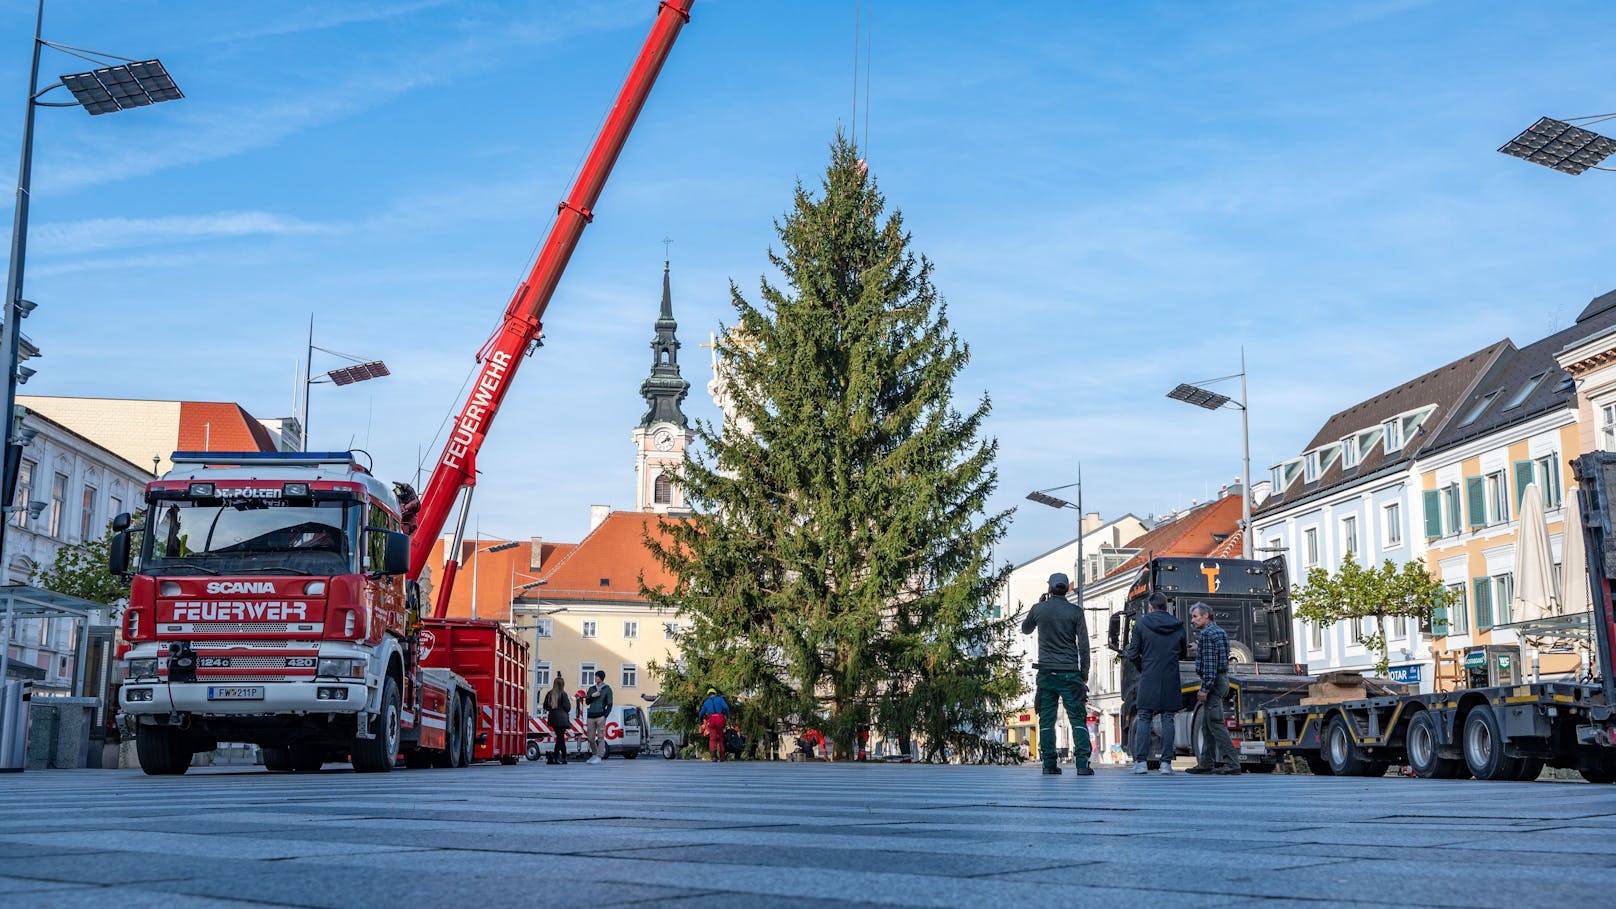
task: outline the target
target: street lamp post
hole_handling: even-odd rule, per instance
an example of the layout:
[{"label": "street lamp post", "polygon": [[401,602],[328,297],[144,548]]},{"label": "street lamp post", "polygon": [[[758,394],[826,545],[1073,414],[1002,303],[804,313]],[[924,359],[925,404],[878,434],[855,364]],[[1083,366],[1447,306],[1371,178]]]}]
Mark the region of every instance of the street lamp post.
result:
[{"label": "street lamp post", "polygon": [[[377,360],[366,361],[361,358],[313,345],[313,318],[311,314],[305,362],[301,434],[302,450],[306,452],[308,448],[309,399],[312,385],[329,382],[339,387],[390,375],[390,371],[384,362]],[[312,355],[315,350],[351,361],[354,365],[331,370],[318,376],[312,375]]]},{"label": "street lamp post", "polygon": [[[1239,410],[1242,418],[1242,520],[1241,524],[1242,558],[1249,560],[1253,558],[1251,522],[1251,505],[1249,435],[1249,412],[1247,402],[1246,369],[1243,346],[1240,353],[1241,369],[1239,373],[1193,384],[1181,383],[1166,395],[1170,398],[1210,410],[1216,410],[1229,406]],[[1203,386],[1236,378],[1240,379],[1240,400],[1236,402],[1226,395],[1208,390]]]},{"label": "street lamp post", "polygon": [[[1079,517],[1077,541],[1078,549],[1075,568],[1077,598],[1077,605],[1080,609],[1084,607],[1084,595],[1083,590],[1085,583],[1084,534],[1082,496],[1081,465],[1078,464],[1078,479],[1075,483],[1031,492],[1026,495],[1027,499],[1053,508],[1062,509],[1070,508],[1077,510]],[[1077,502],[1073,503],[1049,494],[1072,487],[1077,487]]]},{"label": "street lamp post", "polygon": [[[21,322],[35,306],[22,298],[31,185],[31,169],[35,108],[81,106],[92,116],[183,98],[182,94],[158,59],[139,61],[48,42],[42,39],[44,0],[38,2],[24,122],[4,310],[5,379],[4,446],[4,468],[0,502],[8,510],[12,508],[23,443],[18,437],[16,402],[17,385],[33,373],[20,365]],[[46,46],[106,66],[90,71],[67,75],[41,91],[38,87],[41,53]],[[0,579],[8,569],[5,553],[7,520],[0,519]],[[73,96],[73,102],[46,102],[39,99],[56,88],[66,88]],[[10,615],[7,619],[5,653],[10,651]],[[4,665],[0,660],[0,683],[4,680]]]}]

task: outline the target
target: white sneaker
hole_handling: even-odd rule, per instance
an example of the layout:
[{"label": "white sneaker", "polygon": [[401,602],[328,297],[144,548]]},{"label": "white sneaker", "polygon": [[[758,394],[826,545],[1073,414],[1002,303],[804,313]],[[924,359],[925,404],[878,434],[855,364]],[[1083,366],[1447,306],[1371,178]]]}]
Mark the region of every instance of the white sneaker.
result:
[{"label": "white sneaker", "polygon": [[591,756],[586,763],[592,765],[601,763],[601,759],[597,756]]},{"label": "white sneaker", "polygon": [[1174,771],[1170,765],[1164,762],[1161,766],[1159,771],[1160,775],[1173,775]]},{"label": "white sneaker", "polygon": [[1134,766],[1131,772],[1135,774],[1143,775],[1148,773],[1148,769],[1146,763],[1141,761],[1142,762],[1135,762]]}]

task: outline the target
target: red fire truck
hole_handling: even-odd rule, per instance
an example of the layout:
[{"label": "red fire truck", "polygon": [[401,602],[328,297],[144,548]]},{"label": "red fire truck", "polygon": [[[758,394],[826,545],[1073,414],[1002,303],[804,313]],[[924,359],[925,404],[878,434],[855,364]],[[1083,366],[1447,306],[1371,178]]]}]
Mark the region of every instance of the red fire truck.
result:
[{"label": "red fire truck", "polygon": [[[184,774],[194,754],[225,740],[259,744],[269,770],[311,770],[348,757],[358,771],[388,771],[401,757],[406,766],[463,766],[481,758],[513,762],[526,751],[527,655],[526,646],[495,622],[446,619],[475,475],[475,461],[517,369],[537,345],[545,309],[694,0],[666,0],[528,275],[509,303],[502,323],[477,356],[482,368],[420,497],[409,486],[383,484],[351,453],[174,453],[172,471],[148,485],[144,525],[138,531],[139,558],[124,619],[120,707],[134,729],[141,768],[148,774]],[[461,509],[449,559],[437,583],[435,607],[427,607],[418,582],[457,499]],[[111,568],[128,574],[137,534],[127,514],[114,519]]]}]

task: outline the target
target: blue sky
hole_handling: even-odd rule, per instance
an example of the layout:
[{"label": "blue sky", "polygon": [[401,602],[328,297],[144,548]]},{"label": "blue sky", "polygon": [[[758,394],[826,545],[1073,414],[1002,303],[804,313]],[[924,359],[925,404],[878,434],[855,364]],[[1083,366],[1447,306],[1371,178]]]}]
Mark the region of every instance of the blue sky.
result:
[{"label": "blue sky", "polygon": [[[856,120],[873,172],[927,257],[973,360],[957,385],[966,402],[986,390],[995,404],[988,430],[1001,441],[999,507],[1021,506],[999,558],[1021,560],[1069,537],[1074,517],[1020,501],[1026,491],[1072,481],[1081,460],[1089,510],[1159,514],[1204,498],[1240,473],[1238,414],[1201,412],[1163,397],[1176,383],[1232,373],[1247,348],[1254,475],[1299,452],[1329,414],[1505,335],[1522,344],[1569,323],[1589,298],[1610,289],[1611,181],[1601,173],[1569,178],[1494,151],[1539,114],[1568,117],[1616,109],[1616,60],[1607,47],[1616,12],[1606,3],[1407,2],[955,3],[862,0],[870,41],[868,97]],[[389,362],[392,378],[313,393],[313,448],[366,447],[384,478],[409,478],[447,415],[645,34],[655,2],[386,2],[241,4],[132,0],[116,8],[57,0],[46,10],[46,39],[135,58],[161,57],[188,96],[181,102],[91,119],[78,109],[39,112],[26,295],[41,304],[25,329],[45,353],[28,393],[238,401],[260,417],[289,413],[311,312],[319,345]],[[712,418],[706,334],[729,316],[727,281],[754,295],[795,179],[816,180],[837,127],[853,121],[854,1],[699,0],[547,314],[547,345],[523,366],[483,455],[475,511],[483,535],[579,540],[593,503],[633,507],[631,429],[639,418],[667,235],[691,417]],[[0,21],[0,149],[17,153],[34,3],[2,0]],[[48,50],[46,77],[89,68]]]}]

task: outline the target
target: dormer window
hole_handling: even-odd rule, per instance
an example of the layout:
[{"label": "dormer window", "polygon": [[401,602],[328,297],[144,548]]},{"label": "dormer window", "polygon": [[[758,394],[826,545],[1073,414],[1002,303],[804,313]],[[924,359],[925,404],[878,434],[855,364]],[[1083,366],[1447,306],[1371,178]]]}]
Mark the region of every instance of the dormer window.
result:
[{"label": "dormer window", "polygon": [[1313,482],[1318,479],[1320,472],[1320,453],[1316,451],[1306,453],[1304,460],[1304,482]]},{"label": "dormer window", "polygon": [[1275,493],[1282,493],[1285,487],[1284,478],[1284,468],[1282,464],[1271,468],[1271,485]]},{"label": "dormer window", "polygon": [[1499,392],[1495,390],[1481,397],[1466,414],[1460,423],[1461,427],[1470,425],[1475,422],[1497,396]]},{"label": "dormer window", "polygon": [[1340,446],[1343,469],[1350,469],[1356,467],[1359,462],[1358,440],[1356,436],[1349,436],[1342,439]]},{"label": "dormer window", "polygon": [[1381,423],[1383,438],[1384,449],[1387,454],[1395,453],[1403,447],[1404,437],[1401,418],[1394,418]]}]

